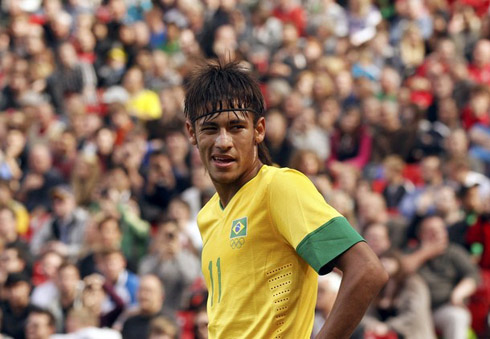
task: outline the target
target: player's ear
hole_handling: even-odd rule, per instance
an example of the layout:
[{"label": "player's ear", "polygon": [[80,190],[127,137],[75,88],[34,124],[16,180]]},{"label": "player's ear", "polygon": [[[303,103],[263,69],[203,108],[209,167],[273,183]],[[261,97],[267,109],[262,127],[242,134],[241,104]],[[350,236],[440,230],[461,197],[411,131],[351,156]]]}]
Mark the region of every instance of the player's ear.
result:
[{"label": "player's ear", "polygon": [[188,138],[190,143],[195,146],[197,145],[197,141],[195,132],[194,128],[192,124],[189,120],[186,120],[186,129],[188,133]]},{"label": "player's ear", "polygon": [[259,144],[264,141],[265,135],[265,119],[264,117],[260,117],[255,125],[254,133],[255,143],[255,144]]}]

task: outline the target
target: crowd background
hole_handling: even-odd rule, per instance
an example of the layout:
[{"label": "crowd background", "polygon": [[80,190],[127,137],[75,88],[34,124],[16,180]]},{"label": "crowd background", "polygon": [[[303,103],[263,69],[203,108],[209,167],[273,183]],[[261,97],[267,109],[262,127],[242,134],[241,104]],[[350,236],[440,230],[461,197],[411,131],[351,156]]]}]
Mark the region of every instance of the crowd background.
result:
[{"label": "crowd background", "polygon": [[[267,144],[275,163],[297,169],[308,175],[328,202],[344,214],[380,257],[392,277],[355,333],[360,338],[445,338],[488,337],[490,291],[490,0],[1,0],[0,15],[0,331],[4,338],[207,338],[206,293],[201,277],[199,255],[202,245],[195,219],[200,208],[215,191],[184,131],[183,104],[185,79],[193,67],[205,58],[239,59],[259,79],[267,102]],[[338,272],[320,278],[314,333],[328,316],[340,284]]]}]

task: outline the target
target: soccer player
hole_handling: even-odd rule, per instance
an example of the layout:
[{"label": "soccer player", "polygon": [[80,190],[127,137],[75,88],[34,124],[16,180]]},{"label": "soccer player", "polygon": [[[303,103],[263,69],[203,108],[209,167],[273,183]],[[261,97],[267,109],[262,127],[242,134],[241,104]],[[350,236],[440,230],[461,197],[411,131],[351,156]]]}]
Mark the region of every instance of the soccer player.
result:
[{"label": "soccer player", "polygon": [[317,338],[348,338],[359,322],[370,302],[387,280],[387,275],[376,256],[343,216],[328,205],[309,179],[299,172],[290,169],[273,167],[263,142],[265,134],[264,100],[257,83],[237,62],[222,63],[210,61],[193,73],[186,86],[185,113],[190,142],[198,148],[202,161],[210,176],[217,192],[198,214],[198,224],[203,239],[202,268],[208,290],[209,338],[284,338],[301,339],[310,337],[314,318],[318,274],[326,274],[336,267],[344,274],[336,303]]}]

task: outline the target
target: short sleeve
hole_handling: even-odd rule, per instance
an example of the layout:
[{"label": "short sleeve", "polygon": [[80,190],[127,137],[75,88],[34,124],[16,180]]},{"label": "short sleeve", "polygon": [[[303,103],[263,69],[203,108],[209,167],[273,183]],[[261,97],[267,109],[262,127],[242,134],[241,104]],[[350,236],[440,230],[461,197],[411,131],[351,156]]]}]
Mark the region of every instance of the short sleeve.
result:
[{"label": "short sleeve", "polygon": [[301,257],[320,274],[328,273],[329,269],[325,269],[331,261],[357,243],[363,240],[344,217],[332,207],[326,203],[323,197],[309,179],[301,173],[290,169],[283,169],[274,176],[269,186],[269,209],[272,221],[278,231],[296,250]]}]

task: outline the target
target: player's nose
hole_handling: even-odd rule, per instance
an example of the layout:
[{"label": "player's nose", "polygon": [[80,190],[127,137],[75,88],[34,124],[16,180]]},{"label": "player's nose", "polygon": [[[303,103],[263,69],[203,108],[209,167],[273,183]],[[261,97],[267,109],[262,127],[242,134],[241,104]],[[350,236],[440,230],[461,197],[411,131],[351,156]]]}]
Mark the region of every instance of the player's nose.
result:
[{"label": "player's nose", "polygon": [[226,129],[220,129],[220,131],[215,141],[215,146],[222,149],[230,148],[232,145],[232,140],[231,136]]}]

